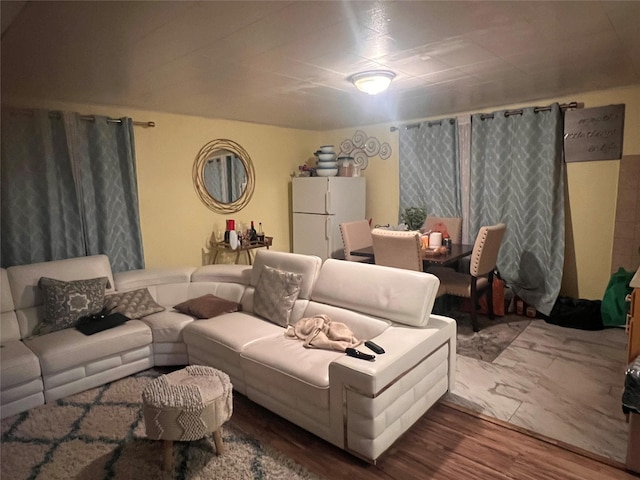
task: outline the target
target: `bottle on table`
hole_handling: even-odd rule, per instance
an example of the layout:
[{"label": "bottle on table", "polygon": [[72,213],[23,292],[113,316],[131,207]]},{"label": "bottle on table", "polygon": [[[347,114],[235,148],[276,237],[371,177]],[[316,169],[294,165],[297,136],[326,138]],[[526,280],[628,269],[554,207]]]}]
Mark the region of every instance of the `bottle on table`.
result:
[{"label": "bottle on table", "polygon": [[446,235],[444,235],[442,241],[442,245],[446,247],[448,252],[451,252],[452,247],[451,246],[452,244],[451,239],[448,234]]},{"label": "bottle on table", "polygon": [[258,235],[256,229],[255,231],[254,222],[252,219],[249,234],[249,241],[253,243],[258,241]]},{"label": "bottle on table", "polygon": [[226,222],[226,229],[224,235],[224,242],[228,244],[230,243],[230,232],[234,230],[235,230],[235,220],[231,219],[227,219]]},{"label": "bottle on table", "polygon": [[229,245],[233,250],[237,249],[239,245],[238,242],[238,236],[236,231],[232,229],[229,233]]}]

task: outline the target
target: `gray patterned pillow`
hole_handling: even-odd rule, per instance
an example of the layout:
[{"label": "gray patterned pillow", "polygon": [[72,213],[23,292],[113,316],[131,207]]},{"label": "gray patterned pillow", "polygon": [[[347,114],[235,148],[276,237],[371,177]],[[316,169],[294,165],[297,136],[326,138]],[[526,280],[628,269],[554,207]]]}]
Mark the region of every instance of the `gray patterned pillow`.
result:
[{"label": "gray patterned pillow", "polygon": [[265,266],[264,267],[255,289],[254,300],[254,312],[259,315],[281,326],[286,327],[288,323],[295,302],[299,295],[302,275]]},{"label": "gray patterned pillow", "polygon": [[151,314],[163,311],[166,308],[158,304],[153,298],[147,288],[135,290],[119,293],[111,294],[104,297],[104,307],[111,313],[120,313],[131,319],[138,319]]},{"label": "gray patterned pillow", "polygon": [[43,322],[36,327],[36,334],[43,334],[74,327],[80,317],[98,313],[102,310],[106,287],[108,283],[108,277],[103,277],[84,280],[64,281],[41,276],[39,283],[44,302],[44,313]]}]

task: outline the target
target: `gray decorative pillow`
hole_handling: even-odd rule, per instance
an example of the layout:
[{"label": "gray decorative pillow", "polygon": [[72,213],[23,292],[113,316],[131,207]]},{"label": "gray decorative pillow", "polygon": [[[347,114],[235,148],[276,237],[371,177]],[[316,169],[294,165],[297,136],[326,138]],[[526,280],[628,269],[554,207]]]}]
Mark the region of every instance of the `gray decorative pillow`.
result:
[{"label": "gray decorative pillow", "polygon": [[177,311],[193,316],[199,319],[206,319],[218,316],[224,313],[230,313],[238,311],[241,307],[238,303],[218,297],[212,294],[206,294],[202,296],[190,299],[174,306]]},{"label": "gray decorative pillow", "polygon": [[43,334],[74,327],[80,317],[98,313],[102,310],[108,278],[104,277],[84,280],[64,281],[41,276],[39,283],[44,302],[44,315],[43,322],[36,327],[36,334]]},{"label": "gray decorative pillow", "polygon": [[153,298],[147,288],[135,290],[119,293],[111,294],[104,297],[104,307],[111,313],[120,313],[131,319],[138,319],[154,313],[164,311],[166,308],[158,304]]},{"label": "gray decorative pillow", "polygon": [[295,302],[299,295],[302,275],[265,266],[261,274],[255,289],[254,300],[254,312],[272,322],[284,327],[288,325],[289,319]]}]

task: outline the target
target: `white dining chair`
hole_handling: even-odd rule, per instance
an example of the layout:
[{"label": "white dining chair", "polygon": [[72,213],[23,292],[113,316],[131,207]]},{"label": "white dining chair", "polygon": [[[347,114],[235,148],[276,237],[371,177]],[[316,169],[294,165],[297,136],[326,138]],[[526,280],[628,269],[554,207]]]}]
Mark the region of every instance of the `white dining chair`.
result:
[{"label": "white dining chair", "polygon": [[371,229],[368,220],[364,219],[355,221],[342,223],[339,225],[344,247],[344,256],[347,261],[365,262],[366,263],[370,262],[370,258],[351,255],[351,251],[367,247],[372,246],[372,238]]},{"label": "white dining chair", "polygon": [[[375,229],[371,232],[373,243],[374,259],[376,265],[380,265],[423,272],[423,261],[421,249],[421,242],[419,232],[413,231],[395,231],[383,229]],[[441,285],[436,296],[439,297],[444,295],[444,290]]]},{"label": "white dining chair", "polygon": [[444,225],[448,233],[452,243],[460,244],[462,237],[462,218],[458,217],[444,217],[428,216],[420,230],[422,233],[432,231],[437,224],[440,223]]}]

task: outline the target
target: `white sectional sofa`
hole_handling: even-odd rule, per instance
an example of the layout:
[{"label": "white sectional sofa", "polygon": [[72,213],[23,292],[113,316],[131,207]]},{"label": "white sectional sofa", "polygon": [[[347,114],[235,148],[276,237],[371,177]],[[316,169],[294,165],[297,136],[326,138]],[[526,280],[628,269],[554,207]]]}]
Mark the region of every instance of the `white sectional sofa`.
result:
[{"label": "white sectional sofa", "polygon": [[[442,396],[454,387],[456,326],[454,319],[431,314],[439,283],[435,275],[331,259],[323,263],[317,257],[263,250],[257,253],[253,266],[217,265],[189,268],[150,269],[112,274],[106,256],[92,256],[2,269],[1,365],[1,412],[2,418],[157,365],[205,364],[228,373],[236,391],[335,445],[369,461],[374,461]],[[107,292],[124,292],[145,287],[165,310],[89,336],[70,328],[38,336],[31,335],[42,314],[42,299],[37,286],[42,275],[66,281],[106,276],[111,281]],[[284,336],[285,328],[254,314],[254,297],[262,274],[267,267],[302,275],[302,283],[288,323],[321,314],[348,325],[358,339],[371,339],[387,350],[372,363],[347,356],[340,351],[303,348],[303,342]],[[209,293],[241,304],[241,311],[199,320],[174,310],[173,305]],[[364,345],[358,349],[372,354]]]}]

